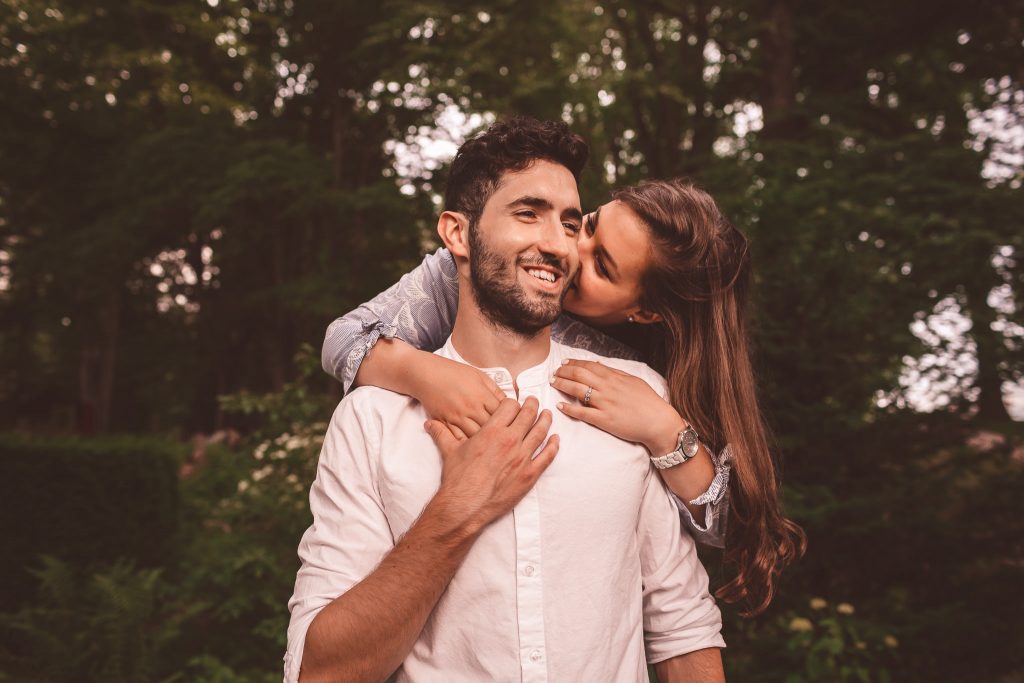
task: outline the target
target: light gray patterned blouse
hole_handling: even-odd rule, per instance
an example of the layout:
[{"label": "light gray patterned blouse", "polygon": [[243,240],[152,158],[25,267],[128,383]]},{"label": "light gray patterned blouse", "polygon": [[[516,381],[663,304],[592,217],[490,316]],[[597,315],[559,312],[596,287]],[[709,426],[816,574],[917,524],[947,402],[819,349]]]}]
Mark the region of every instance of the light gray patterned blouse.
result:
[{"label": "light gray patterned blouse", "polygon": [[[327,330],[322,351],[322,363],[325,370],[343,383],[346,392],[350,389],[359,367],[367,353],[380,338],[397,338],[421,350],[434,351],[442,346],[451,333],[458,305],[458,276],[454,258],[443,248],[424,257],[423,262],[386,291],[331,323]],[[676,498],[683,522],[697,540],[709,546],[723,547],[728,509],[728,482],[730,473],[731,453],[727,445],[718,456],[712,454],[716,475],[708,490],[689,503],[705,506],[705,525],[698,524],[681,500]],[[638,352],[577,320],[563,314],[552,326],[552,336],[558,343],[595,352],[601,355],[643,361]]]}]

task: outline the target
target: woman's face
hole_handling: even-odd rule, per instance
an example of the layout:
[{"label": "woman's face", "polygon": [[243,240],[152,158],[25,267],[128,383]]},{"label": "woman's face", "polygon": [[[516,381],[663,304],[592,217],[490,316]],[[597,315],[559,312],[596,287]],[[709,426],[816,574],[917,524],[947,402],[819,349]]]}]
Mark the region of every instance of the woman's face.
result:
[{"label": "woman's face", "polygon": [[578,241],[580,263],[578,274],[564,300],[563,308],[593,326],[601,327],[625,322],[640,309],[641,278],[650,261],[651,244],[647,228],[631,209],[619,201],[611,201],[586,216]]}]

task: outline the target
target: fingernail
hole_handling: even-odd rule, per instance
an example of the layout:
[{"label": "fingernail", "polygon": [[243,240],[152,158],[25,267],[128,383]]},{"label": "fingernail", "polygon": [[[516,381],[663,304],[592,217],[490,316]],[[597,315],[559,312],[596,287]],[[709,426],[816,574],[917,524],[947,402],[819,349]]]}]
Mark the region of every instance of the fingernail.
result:
[{"label": "fingernail", "polygon": [[569,363],[570,362],[568,359],[564,359],[561,361],[561,365],[565,365]]},{"label": "fingernail", "polygon": [[549,380],[551,384],[554,384],[557,378],[557,376],[556,375],[552,375]]},{"label": "fingernail", "polygon": [[566,403],[562,402],[561,402],[557,404],[557,406],[560,410],[564,410],[564,408],[566,405]]}]

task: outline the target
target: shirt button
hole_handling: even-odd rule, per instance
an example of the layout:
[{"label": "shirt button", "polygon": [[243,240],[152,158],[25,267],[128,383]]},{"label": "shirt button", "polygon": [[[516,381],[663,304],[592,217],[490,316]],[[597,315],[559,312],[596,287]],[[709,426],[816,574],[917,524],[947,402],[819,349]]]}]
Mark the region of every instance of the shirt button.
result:
[{"label": "shirt button", "polygon": [[532,565],[528,565],[524,568],[523,572],[525,576],[529,577],[533,575],[535,571],[534,567]]},{"label": "shirt button", "polygon": [[540,650],[533,650],[530,654],[530,659],[534,662],[538,662],[542,659],[542,654]]}]

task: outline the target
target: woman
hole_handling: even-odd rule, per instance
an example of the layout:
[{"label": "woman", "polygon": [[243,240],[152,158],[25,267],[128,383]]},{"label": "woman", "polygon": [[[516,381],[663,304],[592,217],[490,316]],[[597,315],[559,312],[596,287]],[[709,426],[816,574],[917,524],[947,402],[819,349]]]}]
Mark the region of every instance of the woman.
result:
[{"label": "woman", "polygon": [[[709,194],[682,180],[645,182],[614,193],[612,200],[587,217],[578,242],[581,269],[563,303],[567,313],[552,326],[552,337],[563,344],[590,349],[603,355],[646,360],[669,380],[670,404],[640,379],[595,363],[571,360],[552,380],[555,387],[582,400],[591,388],[589,405],[560,405],[562,411],[626,440],[644,443],[654,458],[674,451],[678,434],[688,425],[695,427],[703,445],[693,460],[659,471],[678,502],[684,523],[699,541],[725,548],[724,559],[736,575],[716,593],[723,601],[742,603],[745,615],[760,614],[770,603],[780,571],[802,554],[806,540],[800,528],[780,513],[778,484],[756,395],[749,353],[745,317],[751,281],[750,257],[745,237],[727,221]],[[505,397],[491,379],[475,369],[428,353],[442,345],[452,330],[458,298],[457,273],[451,255],[441,249],[387,291],[330,325],[323,349],[324,368],[346,385],[371,384],[418,398],[430,415],[471,436]],[[629,342],[628,347],[592,327]]]}]

